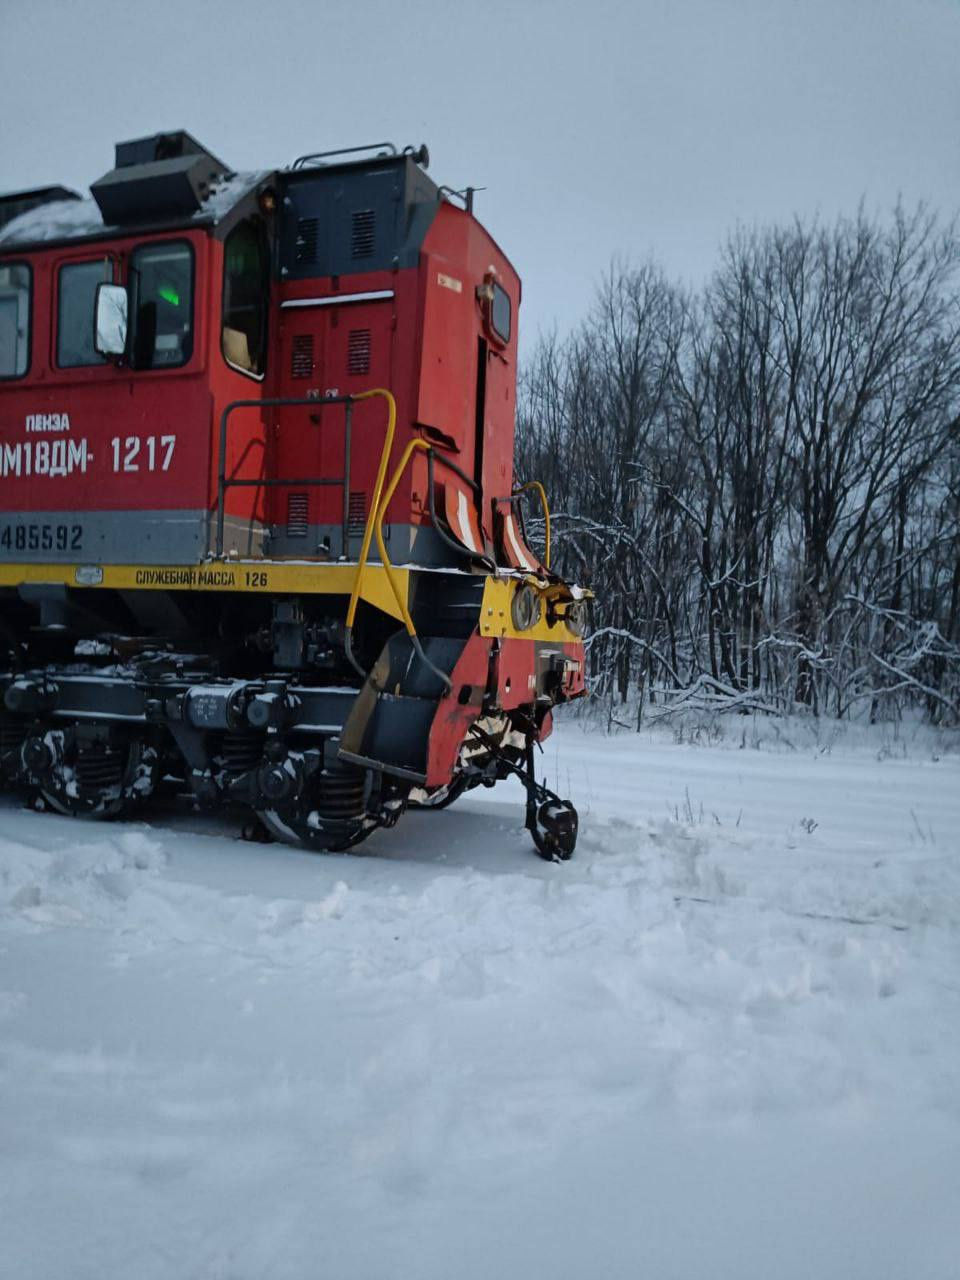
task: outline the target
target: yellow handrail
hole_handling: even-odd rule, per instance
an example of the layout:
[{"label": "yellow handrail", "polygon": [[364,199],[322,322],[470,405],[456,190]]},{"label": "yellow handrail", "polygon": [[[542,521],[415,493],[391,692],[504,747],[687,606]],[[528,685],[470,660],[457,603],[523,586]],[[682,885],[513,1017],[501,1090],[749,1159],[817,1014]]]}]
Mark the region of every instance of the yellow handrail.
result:
[{"label": "yellow handrail", "polygon": [[402,592],[394,576],[394,568],[389,558],[383,535],[383,522],[390,502],[405,469],[413,453],[418,449],[429,451],[431,446],[421,438],[413,438],[407,444],[376,512],[375,533],[378,548],[384,568],[407,631],[411,637],[415,637],[417,633]]},{"label": "yellow handrail", "polygon": [[394,568],[390,560],[383,535],[383,522],[390,502],[401,478],[414,452],[418,449],[429,451],[432,447],[421,438],[413,438],[407,443],[391,479],[380,501],[375,520],[375,534],[382,563],[412,645],[422,662],[438,677],[449,693],[453,687],[449,675],[436,666],[427,656],[421,645],[403,593],[394,576]]},{"label": "yellow handrail", "polygon": [[544,567],[550,570],[551,552],[551,530],[549,505],[544,487],[540,481],[530,481],[514,490],[514,495],[533,490],[537,491],[540,497],[544,514],[545,528],[545,544]]},{"label": "yellow handrail", "polygon": [[352,629],[361,592],[363,575],[366,568],[371,539],[375,536],[383,567],[407,632],[419,657],[450,691],[452,686],[449,676],[433,664],[422,649],[408,605],[397,579],[385,545],[382,528],[386,512],[403,472],[416,448],[429,450],[430,446],[422,439],[416,438],[409,441],[387,487],[383,488],[396,426],[396,404],[391,392],[378,388],[356,395],[356,400],[379,396],[387,398],[389,411],[388,424],[373,494],[373,499],[364,532],[354,585],[347,611],[345,626],[345,645],[348,657],[361,674],[365,674],[352,654]]},{"label": "yellow handrail", "polygon": [[352,629],[361,592],[364,571],[375,526],[395,432],[397,413],[395,398],[388,389],[376,388],[357,394],[353,399],[358,400],[381,397],[386,399],[388,406],[388,421],[370,509],[364,531],[354,584],[347,611],[345,624],[348,636]]}]

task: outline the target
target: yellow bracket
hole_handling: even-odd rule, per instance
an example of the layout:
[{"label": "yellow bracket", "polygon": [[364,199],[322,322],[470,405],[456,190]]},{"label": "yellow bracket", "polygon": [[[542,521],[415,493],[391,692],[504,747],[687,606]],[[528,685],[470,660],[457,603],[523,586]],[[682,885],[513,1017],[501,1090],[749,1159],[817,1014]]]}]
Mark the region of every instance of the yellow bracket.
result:
[{"label": "yellow bracket", "polygon": [[536,491],[539,495],[543,510],[545,526],[545,540],[544,567],[549,569],[551,560],[551,530],[549,505],[544,487],[540,481],[531,481],[512,491],[515,496],[528,491]]}]

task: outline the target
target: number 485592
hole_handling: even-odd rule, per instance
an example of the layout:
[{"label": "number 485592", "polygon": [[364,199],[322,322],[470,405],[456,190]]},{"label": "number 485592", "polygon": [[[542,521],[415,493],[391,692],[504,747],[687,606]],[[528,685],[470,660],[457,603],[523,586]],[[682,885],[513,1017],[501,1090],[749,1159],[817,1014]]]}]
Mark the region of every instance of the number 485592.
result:
[{"label": "number 485592", "polygon": [[113,468],[114,472],[161,471],[165,472],[169,470],[175,449],[176,435],[165,435],[158,437],[151,435],[146,437],[130,436],[125,438],[115,437],[111,440]]}]

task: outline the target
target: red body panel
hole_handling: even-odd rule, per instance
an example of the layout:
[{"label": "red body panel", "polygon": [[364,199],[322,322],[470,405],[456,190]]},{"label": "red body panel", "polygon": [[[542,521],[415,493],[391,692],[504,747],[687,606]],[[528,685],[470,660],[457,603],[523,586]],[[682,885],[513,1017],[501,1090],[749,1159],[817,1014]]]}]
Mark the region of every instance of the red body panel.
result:
[{"label": "red body panel", "polygon": [[[270,349],[265,380],[247,376],[229,367],[220,350],[223,243],[201,228],[30,251],[34,306],[29,375],[0,383],[0,446],[12,449],[0,474],[0,509],[10,512],[211,511],[216,503],[220,415],[233,399],[342,395],[378,386],[390,388],[397,400],[398,420],[392,466],[412,435],[423,434],[484,488],[480,516],[486,537],[492,533],[492,501],[511,491],[518,278],[502,252],[473,216],[442,201],[426,236],[418,267],[281,283],[273,288],[269,319]],[[112,257],[115,282],[125,281],[133,248],[163,240],[189,241],[195,257],[194,336],[192,357],[184,367],[144,371],[113,363],[74,369],[55,367],[56,274],[63,264]],[[343,409],[236,410],[228,427],[227,474],[235,478],[337,476],[343,471]],[[351,488],[355,519],[368,508],[386,422],[384,404],[375,401],[354,407]],[[227,516],[283,525],[288,516],[286,491],[230,488],[226,500]],[[418,454],[395,492],[386,523],[416,525],[426,520],[426,461]],[[510,341],[500,345],[485,330],[477,289],[492,276],[509,292],[512,317]],[[309,524],[341,525],[344,507],[343,489],[332,486],[307,490]],[[62,435],[29,437],[28,415],[56,415],[70,426]],[[322,306],[340,295],[387,294],[384,298]],[[40,443],[40,475],[32,448]]]},{"label": "red body panel", "polygon": [[[444,203],[426,237],[421,265],[423,304],[417,420],[450,436],[455,445],[454,461],[482,486],[481,517],[485,533],[492,535],[492,500],[510,493],[512,485],[517,337],[517,313],[520,301],[520,279],[501,250],[479,223],[464,211]],[[510,297],[512,318],[510,340],[501,347],[485,329],[476,289],[492,276],[497,279]],[[477,386],[480,379],[485,379],[482,426],[478,448]],[[484,367],[478,368],[481,338],[485,345]],[[462,285],[461,290],[451,286],[451,281]]]},{"label": "red body panel", "polygon": [[[270,420],[271,455],[277,476],[341,476],[344,466],[344,406],[323,407],[322,402],[328,396],[344,396],[377,387],[392,389],[398,401],[398,421],[403,421],[404,406],[410,402],[396,369],[394,348],[398,341],[396,318],[400,301],[395,298],[321,305],[320,301],[346,295],[393,292],[397,275],[382,272],[343,277],[340,290],[331,290],[329,280],[307,281],[281,286],[272,346],[271,395],[282,398],[317,398],[317,408],[281,408],[273,411]],[[350,490],[355,495],[354,512],[361,517],[366,514],[381,454],[387,411],[382,399],[353,406]],[[344,494],[338,486],[306,488],[309,524],[340,525]],[[272,508],[272,521],[285,523],[287,495],[276,490]]]},{"label": "red body panel", "polygon": [[[461,470],[476,480],[476,459],[482,455],[483,523],[490,534],[492,499],[511,491],[515,400],[516,311],[519,301],[519,280],[506,258],[476,220],[448,203],[442,203],[426,238],[419,267],[281,284],[274,333],[270,395],[294,397],[345,395],[380,385],[392,391],[397,403],[398,425],[391,462],[394,467],[409,439],[421,433],[446,452]],[[343,467],[343,409],[339,407],[316,410],[289,408],[277,410],[269,421],[277,474],[287,476],[338,475]],[[482,450],[477,450],[477,352],[485,328],[476,292],[491,266],[510,294],[514,318],[510,343],[486,357],[487,392]],[[354,406],[351,492],[368,496],[373,487],[386,420],[382,402]],[[386,518],[388,524],[420,524],[426,517],[426,462],[416,455],[396,491]],[[342,491],[330,486],[309,491],[309,523],[325,525],[341,523]],[[272,520],[284,523],[286,498],[277,495]]]},{"label": "red body panel", "polygon": [[[166,235],[130,236],[103,244],[88,244],[31,253],[33,304],[29,371],[25,378],[0,382],[0,482],[0,510],[11,512],[209,511],[215,505],[219,415],[231,399],[261,397],[261,383],[229,368],[219,351],[222,245],[201,231],[182,231]],[[131,249],[165,240],[190,242],[195,266],[193,351],[187,363],[177,368],[135,371],[114,362],[76,368],[57,368],[55,346],[58,272],[66,264],[112,257],[115,281],[124,282]],[[262,431],[256,411],[231,424],[228,460],[238,475],[259,475],[263,469]],[[233,490],[228,496],[227,511],[247,518],[259,501],[256,490]],[[28,425],[38,417],[67,424],[65,429],[32,431]]]},{"label": "red body panel", "polygon": [[[25,448],[19,474],[0,475],[0,509],[13,512],[39,510],[64,511],[205,507],[208,498],[210,395],[205,345],[209,322],[207,299],[197,298],[193,356],[185,366],[177,369],[136,372],[110,364],[70,369],[57,369],[54,346],[58,272],[63,265],[105,257],[103,245],[85,245],[32,254],[34,304],[29,373],[23,380],[0,383],[0,441],[4,445],[63,441],[82,448],[84,464],[71,467],[69,474],[31,465],[28,477]],[[197,281],[207,280],[208,239],[200,234],[179,233],[166,239],[189,240],[194,250]],[[49,435],[28,431],[28,416],[67,414],[69,429]],[[127,251],[144,238],[112,242],[108,249],[114,260],[114,280],[122,280]],[[150,458],[145,440],[173,435],[176,440],[165,469],[169,447],[154,447]]]},{"label": "red body panel", "polygon": [[[445,785],[451,781],[461,746],[469,727],[480,714],[485,690],[488,682],[491,640],[476,633],[470,638],[451,675],[451,692],[440,701],[430,730],[426,785],[430,787]],[[470,694],[461,702],[461,694],[468,686]]]}]

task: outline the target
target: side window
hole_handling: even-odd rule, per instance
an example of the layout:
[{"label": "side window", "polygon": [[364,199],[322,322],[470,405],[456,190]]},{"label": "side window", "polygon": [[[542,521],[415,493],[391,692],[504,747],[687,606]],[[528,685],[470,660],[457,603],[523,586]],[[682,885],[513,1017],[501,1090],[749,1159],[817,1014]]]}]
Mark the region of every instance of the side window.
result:
[{"label": "side window", "polygon": [[130,257],[130,289],[132,325],[131,362],[136,369],[170,368],[187,364],[193,349],[193,252],[188,243],[171,241],[139,246]]},{"label": "side window", "polygon": [[490,323],[495,335],[505,344],[509,342],[511,334],[511,301],[509,295],[498,283],[494,282],[492,294],[490,314]]},{"label": "side window", "polygon": [[105,363],[105,358],[97,353],[94,346],[94,313],[96,288],[101,282],[113,280],[113,271],[111,259],[100,259],[64,265],[59,270],[58,286],[57,364],[61,367],[93,366]]},{"label": "side window", "polygon": [[258,376],[264,373],[266,353],[266,320],[269,289],[269,263],[264,235],[255,221],[244,221],[227,236],[224,247],[224,276],[222,318],[222,352],[227,363],[240,371]]},{"label": "side window", "polygon": [[0,265],[0,378],[22,377],[26,372],[29,364],[30,315],[31,307],[31,274],[29,266],[23,263]]}]

